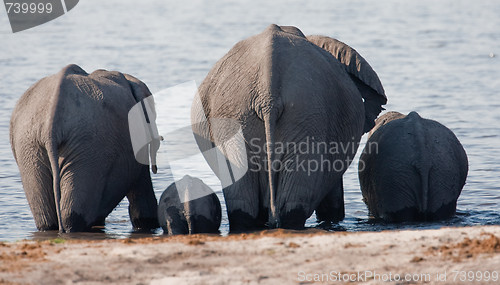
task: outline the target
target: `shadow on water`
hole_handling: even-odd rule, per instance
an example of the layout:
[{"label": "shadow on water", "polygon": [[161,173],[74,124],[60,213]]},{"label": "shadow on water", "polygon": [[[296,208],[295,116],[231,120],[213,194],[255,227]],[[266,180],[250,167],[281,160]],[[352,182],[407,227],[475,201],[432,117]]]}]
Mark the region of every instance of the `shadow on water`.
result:
[{"label": "shadow on water", "polygon": [[357,232],[370,231],[375,232],[387,230],[415,230],[438,229],[444,227],[462,227],[484,225],[500,225],[500,213],[493,211],[458,211],[454,217],[445,220],[425,222],[413,222],[391,223],[382,220],[371,218],[361,219],[363,218],[351,218],[347,217],[344,221],[337,223],[327,222],[323,222],[310,226],[311,227],[333,232],[342,231]]},{"label": "shadow on water", "polygon": [[[328,222],[319,222],[313,223],[309,221],[306,225],[305,230],[312,229],[318,229],[333,232],[378,232],[388,230],[418,230],[439,229],[445,227],[463,227],[483,225],[500,225],[500,213],[493,211],[458,211],[454,217],[444,220],[428,222],[413,222],[391,223],[372,218],[366,218],[346,217],[346,219],[338,223]],[[131,239],[161,236],[163,232],[161,228],[151,231],[129,231],[118,234],[112,230],[106,230],[105,227],[94,227],[91,232],[68,233],[60,233],[57,231],[32,232],[27,239],[41,241],[62,239],[63,240],[97,240],[116,239],[133,238]],[[219,236],[224,236],[228,233],[220,232]]]},{"label": "shadow on water", "polygon": [[28,238],[29,239],[39,241],[54,240],[58,239],[67,240],[100,240],[113,239],[136,238],[141,238],[157,236],[162,234],[161,229],[151,230],[146,231],[140,230],[133,230],[122,234],[110,233],[105,230],[105,227],[94,227],[91,231],[87,232],[67,233],[61,233],[58,231],[42,231],[32,232]]},{"label": "shadow on water", "polygon": [[344,232],[349,230],[344,226],[338,223],[330,222],[321,222],[312,228],[315,228],[333,232]]}]

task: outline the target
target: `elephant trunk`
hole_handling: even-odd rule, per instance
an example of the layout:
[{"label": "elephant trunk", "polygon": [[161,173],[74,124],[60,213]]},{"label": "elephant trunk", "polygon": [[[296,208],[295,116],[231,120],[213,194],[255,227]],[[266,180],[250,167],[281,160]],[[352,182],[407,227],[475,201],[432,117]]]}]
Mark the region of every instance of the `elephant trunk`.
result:
[{"label": "elephant trunk", "polygon": [[276,206],[276,191],[273,167],[273,162],[275,157],[274,150],[274,137],[276,120],[275,116],[272,116],[272,112],[264,117],[265,133],[266,138],[268,175],[270,200],[270,204],[268,224],[269,228],[276,228],[280,227],[280,222],[278,210]]}]

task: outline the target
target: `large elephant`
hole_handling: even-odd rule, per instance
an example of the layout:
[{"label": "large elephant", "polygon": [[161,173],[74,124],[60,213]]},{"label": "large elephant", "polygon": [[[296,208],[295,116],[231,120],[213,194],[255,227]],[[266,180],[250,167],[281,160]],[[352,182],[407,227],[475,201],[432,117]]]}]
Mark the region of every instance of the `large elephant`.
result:
[{"label": "large elephant", "polygon": [[[344,43],[328,37],[316,36],[305,37],[298,28],[271,25],[261,33],[237,43],[211,70],[199,88],[199,96],[193,104],[191,113],[193,129],[197,142],[207,161],[218,177],[223,181],[230,177],[233,183],[222,183],[227,208],[231,231],[267,227],[302,228],[306,220],[315,210],[319,220],[337,221],[344,219],[344,209],[342,176],[355,155],[361,135],[371,129],[386,100],[382,86],[376,74],[365,60],[353,49]],[[212,150],[216,145],[224,155],[226,163]],[[243,135],[241,139],[232,140],[239,132]],[[247,171],[239,178],[242,169]],[[233,143],[240,141],[244,144]]]},{"label": "large elephant", "polygon": [[468,170],[468,162],[466,152],[452,131],[436,121],[421,118],[417,112],[411,112],[406,116],[396,112],[388,112],[376,120],[376,125],[368,140],[359,162],[359,175],[361,188],[364,200],[372,216],[391,222],[433,220],[449,218],[455,214],[457,200],[465,183]]},{"label": "large elephant", "polygon": [[[157,214],[157,202],[153,189],[148,166],[138,163],[134,156],[127,118],[130,108],[151,94],[146,85],[132,76],[112,71],[98,70],[89,75],[77,65],[68,65],[56,74],[43,78],[27,90],[19,100],[13,112],[10,127],[10,139],[12,150],[20,171],[22,183],[38,230],[58,230],[66,232],[85,231],[96,225],[103,225],[105,218],[126,195],[130,203],[129,212],[132,224],[137,229],[149,229],[158,227]],[[159,142],[157,142],[150,154],[155,155]]]}]

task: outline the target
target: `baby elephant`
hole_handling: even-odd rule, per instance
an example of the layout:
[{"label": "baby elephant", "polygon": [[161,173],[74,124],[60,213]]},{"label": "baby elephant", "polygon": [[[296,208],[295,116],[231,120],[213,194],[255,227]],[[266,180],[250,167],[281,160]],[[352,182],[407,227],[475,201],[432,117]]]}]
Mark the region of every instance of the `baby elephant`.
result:
[{"label": "baby elephant", "polygon": [[170,185],[162,194],[159,202],[158,211],[158,216],[159,222],[165,233],[170,235],[183,234],[208,233],[217,233],[221,222],[221,207],[219,199],[213,191],[202,180],[186,175],[180,180]]},{"label": "baby elephant", "polygon": [[359,175],[361,188],[364,200],[372,216],[391,222],[414,221],[425,221],[443,219],[451,217],[455,214],[457,200],[465,183],[468,171],[468,160],[464,149],[452,131],[438,122],[420,117],[418,113],[412,112],[405,116],[396,112],[388,112],[376,120],[376,125],[371,133],[359,161]]}]

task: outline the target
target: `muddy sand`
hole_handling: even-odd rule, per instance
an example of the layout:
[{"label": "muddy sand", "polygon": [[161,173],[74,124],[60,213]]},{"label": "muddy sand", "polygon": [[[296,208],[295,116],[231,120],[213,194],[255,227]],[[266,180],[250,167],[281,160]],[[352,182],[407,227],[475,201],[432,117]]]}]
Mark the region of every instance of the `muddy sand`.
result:
[{"label": "muddy sand", "polygon": [[318,230],[297,231],[273,230],[247,234],[230,235],[226,237],[203,235],[93,241],[55,239],[46,241],[21,241],[13,243],[0,243],[0,283],[9,284],[229,284],[338,284],[342,283],[383,284],[500,284],[500,226],[482,226],[478,227],[448,228],[433,230],[414,230],[352,233],[340,232],[331,233]]}]

